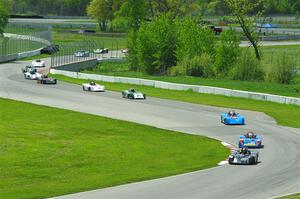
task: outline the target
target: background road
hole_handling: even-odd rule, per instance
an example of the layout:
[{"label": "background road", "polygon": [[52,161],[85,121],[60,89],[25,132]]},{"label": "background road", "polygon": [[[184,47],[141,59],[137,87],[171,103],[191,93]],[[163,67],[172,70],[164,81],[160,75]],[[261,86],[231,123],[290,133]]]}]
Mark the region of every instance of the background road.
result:
[{"label": "background road", "polygon": [[220,112],[229,110],[225,108],[218,108],[160,99],[150,97],[143,101],[135,101],[123,99],[120,93],[115,92],[93,93],[82,91],[81,86],[58,82],[58,85],[38,85],[35,81],[25,80],[21,73],[21,68],[28,64],[28,62],[14,62],[0,65],[0,97],[8,98],[28,102],[45,105],[99,115],[146,124],[166,129],[175,130],[187,133],[203,135],[218,139],[233,144],[237,144],[239,134],[250,129],[262,135],[265,148],[260,151],[260,164],[253,166],[243,166],[225,165],[210,169],[165,178],[130,184],[64,196],[59,198],[106,198],[126,198],[130,199],[137,198],[210,198],[268,198],[293,192],[300,192],[300,130],[276,125],[274,120],[262,113],[236,110],[245,116],[247,125],[243,126],[226,126],[221,124],[219,116]]}]

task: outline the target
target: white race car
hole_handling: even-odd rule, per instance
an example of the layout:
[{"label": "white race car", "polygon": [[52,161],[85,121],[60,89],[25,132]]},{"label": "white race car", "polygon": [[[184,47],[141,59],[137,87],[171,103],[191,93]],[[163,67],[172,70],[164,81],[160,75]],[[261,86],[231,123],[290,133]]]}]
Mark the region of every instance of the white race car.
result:
[{"label": "white race car", "polygon": [[78,51],[74,53],[74,56],[77,57],[89,57],[90,55],[89,51]]},{"label": "white race car", "polygon": [[106,91],[105,90],[105,86],[101,85],[98,84],[94,82],[89,82],[91,83],[86,83],[82,84],[84,92],[85,91],[100,92]]},{"label": "white race car", "polygon": [[30,69],[32,70],[27,70],[24,74],[24,78],[27,79],[34,80],[41,79],[43,75],[37,72],[35,68]]},{"label": "white race car", "polygon": [[108,51],[108,48],[99,48],[101,49],[97,49],[93,51],[95,54],[103,54],[108,53],[109,49]]},{"label": "white race car", "polygon": [[37,68],[41,68],[46,66],[45,63],[45,61],[39,60],[33,60],[31,66]]}]

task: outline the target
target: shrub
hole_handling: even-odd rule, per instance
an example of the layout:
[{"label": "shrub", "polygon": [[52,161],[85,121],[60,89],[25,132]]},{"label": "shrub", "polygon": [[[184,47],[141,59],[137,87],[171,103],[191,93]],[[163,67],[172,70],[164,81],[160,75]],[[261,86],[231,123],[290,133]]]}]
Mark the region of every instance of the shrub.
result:
[{"label": "shrub", "polygon": [[172,66],[176,65],[176,58],[175,54],[176,46],[176,33],[173,19],[167,14],[160,16],[156,18],[150,23],[146,23],[142,24],[138,32],[136,48],[139,65],[143,71],[149,74],[162,74],[166,73],[167,69]]},{"label": "shrub", "polygon": [[230,29],[223,32],[220,37],[220,41],[219,44],[216,49],[215,66],[215,72],[218,77],[225,77],[229,74],[228,73],[231,68],[235,63],[240,51],[239,49],[240,39],[238,35],[234,30]]},{"label": "shrub", "polygon": [[292,57],[288,57],[290,56],[285,52],[283,54],[279,54],[275,57],[275,61],[271,71],[269,73],[269,79],[278,83],[287,84],[289,84],[293,79],[296,75],[296,69],[297,69],[295,61]]},{"label": "shrub", "polygon": [[256,59],[256,57],[251,53],[247,50],[246,50],[241,53],[236,62],[236,63],[230,72],[229,77],[236,80],[263,80],[264,76],[264,73],[262,69],[260,61]]},{"label": "shrub", "polygon": [[196,56],[191,59],[186,59],[180,62],[179,62],[177,66],[171,68],[170,73],[170,74],[175,76],[178,75],[198,76],[199,77],[207,77],[212,76],[213,72],[212,68],[213,62],[213,61],[210,55],[205,53],[200,56]]},{"label": "shrub", "polygon": [[182,20],[181,19],[177,19],[175,23],[176,24],[177,36],[177,45],[176,56],[178,61],[181,62],[185,60],[191,59],[204,53],[208,54],[212,57],[214,56],[215,50],[216,37],[213,31],[209,28],[205,26],[200,27],[195,21],[190,18],[186,18]]}]

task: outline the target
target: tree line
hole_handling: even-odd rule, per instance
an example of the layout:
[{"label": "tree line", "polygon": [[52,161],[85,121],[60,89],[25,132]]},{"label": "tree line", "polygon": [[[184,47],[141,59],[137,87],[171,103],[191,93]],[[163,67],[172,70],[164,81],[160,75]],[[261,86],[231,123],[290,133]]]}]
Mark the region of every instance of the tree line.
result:
[{"label": "tree line", "polygon": [[[13,6],[12,13],[17,14],[26,14],[49,15],[72,16],[87,16],[86,7],[93,1],[91,0],[27,0],[6,0],[10,1]],[[269,14],[299,14],[300,10],[300,0],[264,0],[267,6],[266,13]],[[226,5],[225,0],[191,0],[197,5],[200,15],[225,15],[230,13],[230,9]],[[149,3],[151,15],[155,16],[156,8],[160,11],[164,11],[171,8],[178,9],[184,4],[191,1],[182,1],[170,0],[160,1],[144,0]],[[118,6],[118,4],[127,2],[125,0],[96,0],[102,5],[106,4],[110,4],[114,7]],[[174,3],[180,2],[176,6]]]}]

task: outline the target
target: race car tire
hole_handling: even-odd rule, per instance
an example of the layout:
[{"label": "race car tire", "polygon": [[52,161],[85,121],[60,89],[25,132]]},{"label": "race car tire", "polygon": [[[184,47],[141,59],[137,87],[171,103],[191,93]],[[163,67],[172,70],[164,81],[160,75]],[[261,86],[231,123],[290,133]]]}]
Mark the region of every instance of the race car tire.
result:
[{"label": "race car tire", "polygon": [[89,86],[88,91],[91,91],[91,88]]},{"label": "race car tire", "polygon": [[134,96],[130,94],[128,97],[130,99],[134,99]]},{"label": "race car tire", "polygon": [[57,84],[57,80],[55,78],[54,83],[55,84]]},{"label": "race car tire", "polygon": [[146,94],[143,94],[144,99],[146,99]]},{"label": "race car tire", "polygon": [[256,162],[255,158],[254,157],[250,157],[249,162],[250,165],[254,165]]},{"label": "race car tire", "polygon": [[84,86],[82,87],[83,89],[84,92],[86,90]]},{"label": "race car tire", "polygon": [[227,118],[226,120],[225,118],[223,123],[226,125],[229,124],[227,122]]}]

